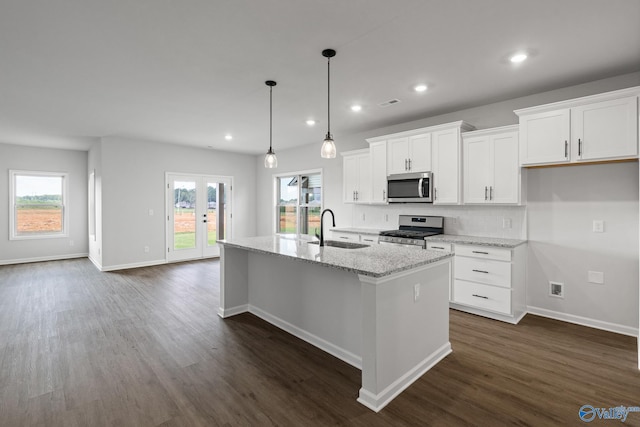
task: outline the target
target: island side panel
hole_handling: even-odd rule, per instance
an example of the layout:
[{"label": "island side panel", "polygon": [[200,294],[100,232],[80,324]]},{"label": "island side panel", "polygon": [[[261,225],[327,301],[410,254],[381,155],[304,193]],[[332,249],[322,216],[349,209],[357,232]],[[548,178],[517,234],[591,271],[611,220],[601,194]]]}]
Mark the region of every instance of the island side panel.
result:
[{"label": "island side panel", "polygon": [[[449,339],[449,286],[451,275],[451,259],[442,261],[390,277],[377,279],[362,275],[363,325],[362,384],[359,401],[376,412],[380,410],[396,396],[444,357],[452,351]],[[415,285],[419,285],[419,297],[414,297]]]},{"label": "island side panel", "polygon": [[248,255],[247,250],[221,245],[220,251],[220,306],[218,310],[218,316],[224,318],[248,311]]},{"label": "island side panel", "polygon": [[249,252],[249,311],[254,314],[358,368],[361,367],[361,348],[362,318],[360,281],[355,273],[279,256]]}]

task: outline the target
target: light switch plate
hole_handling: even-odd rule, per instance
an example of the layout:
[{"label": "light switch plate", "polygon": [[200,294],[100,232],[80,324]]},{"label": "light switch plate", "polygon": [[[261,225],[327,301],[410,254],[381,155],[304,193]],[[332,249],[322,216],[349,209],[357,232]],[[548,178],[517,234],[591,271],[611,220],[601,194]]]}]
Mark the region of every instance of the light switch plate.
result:
[{"label": "light switch plate", "polygon": [[593,232],[600,233],[604,232],[604,221],[602,220],[594,220],[593,223]]},{"label": "light switch plate", "polygon": [[588,282],[598,284],[604,284],[604,274],[603,272],[593,271],[588,271]]}]

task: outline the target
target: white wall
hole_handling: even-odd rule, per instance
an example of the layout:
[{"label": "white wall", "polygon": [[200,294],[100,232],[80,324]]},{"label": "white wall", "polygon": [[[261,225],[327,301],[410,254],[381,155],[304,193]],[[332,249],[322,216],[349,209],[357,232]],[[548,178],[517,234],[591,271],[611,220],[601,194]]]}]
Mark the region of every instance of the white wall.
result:
[{"label": "white wall", "polygon": [[[638,326],[638,163],[627,163],[534,169],[529,171],[528,200],[527,214],[529,235],[527,305],[555,313],[542,313],[579,321],[575,316],[633,328]],[[549,296],[549,281],[564,283],[564,299]],[[594,284],[587,281],[587,271],[604,272],[604,284]],[[592,220],[605,220],[604,233],[592,233]]]},{"label": "white wall", "polygon": [[[57,259],[79,256],[84,256],[88,253],[87,196],[87,152],[83,151],[37,148],[0,143],[0,206],[4,206],[0,211],[0,264],[6,264],[30,261]],[[40,171],[65,172],[69,174],[68,197],[69,233],[68,237],[23,240],[9,240],[9,173],[10,169]]]},{"label": "white wall", "polygon": [[[256,191],[255,157],[247,155],[123,138],[108,137],[101,141],[102,235],[102,269],[110,269],[164,262],[166,253],[165,234],[166,219],[165,212],[165,172],[171,172],[233,176],[233,211],[232,232],[235,237],[255,235]],[[154,210],[154,216],[149,216],[149,209]],[[149,246],[149,253],[144,252],[144,246]]]},{"label": "white wall", "polygon": [[[546,311],[560,310],[565,317],[580,316],[599,322],[606,322],[638,330],[638,192],[637,163],[610,165],[615,172],[599,174],[602,184],[608,187],[623,186],[627,203],[614,203],[601,194],[588,191],[581,203],[592,208],[584,212],[590,219],[601,208],[614,205],[617,212],[613,222],[631,230],[626,236],[630,244],[624,246],[625,256],[620,256],[619,249],[611,247],[597,248],[595,241],[585,245],[585,228],[554,229],[553,235],[546,235],[544,244],[564,246],[562,263],[540,256],[534,256],[537,265],[528,273],[529,291],[533,302]],[[319,153],[324,131],[318,128],[316,142],[296,149],[278,151],[277,140],[274,145],[280,165],[275,171],[264,169],[262,155],[256,158],[258,206],[257,228],[260,234],[270,234],[274,226],[272,174],[318,168],[324,168],[325,207],[335,210],[337,227],[353,226],[377,228],[395,228],[398,214],[411,212],[443,215],[450,218],[445,222],[446,231],[456,234],[483,235],[501,237],[526,238],[528,207],[406,206],[357,206],[342,203],[342,159],[340,155],[331,160],[321,159]],[[334,134],[339,152],[368,147],[366,138],[460,120],[464,120],[480,129],[517,124],[518,119],[513,110],[640,85],[640,72],[629,74],[436,116],[348,135]],[[555,275],[572,284],[561,308],[557,302],[538,296],[547,291],[547,283],[541,283],[543,275],[558,268],[562,273]],[[609,290],[614,287],[622,294],[626,293],[628,304],[609,298],[602,298],[601,287],[583,286],[579,292],[574,291],[573,284],[583,283],[587,268],[606,272],[604,289]],[[590,165],[552,169],[551,176],[562,174],[577,177],[569,181],[578,184],[589,179]],[[527,229],[535,239],[549,227],[538,213],[539,204],[534,204],[533,208],[537,216]],[[561,184],[535,179],[526,186],[530,192],[540,185],[560,185],[559,190],[566,189]],[[596,263],[599,259],[615,260],[617,273]],[[563,210],[571,209],[560,200],[551,199],[549,206]],[[512,229],[502,229],[502,218],[512,218]],[[599,256],[590,258],[589,265],[583,263],[585,251]],[[534,241],[531,252],[539,255],[542,246]],[[566,247],[566,241],[582,242],[582,247]],[[528,174],[539,179],[542,170]],[[636,171],[635,183],[630,169],[635,165]],[[597,298],[599,310],[584,309],[593,307]],[[604,233],[614,240],[621,236]],[[389,221],[383,221],[385,213],[389,215]],[[537,193],[535,197],[544,199],[544,195]]]}]

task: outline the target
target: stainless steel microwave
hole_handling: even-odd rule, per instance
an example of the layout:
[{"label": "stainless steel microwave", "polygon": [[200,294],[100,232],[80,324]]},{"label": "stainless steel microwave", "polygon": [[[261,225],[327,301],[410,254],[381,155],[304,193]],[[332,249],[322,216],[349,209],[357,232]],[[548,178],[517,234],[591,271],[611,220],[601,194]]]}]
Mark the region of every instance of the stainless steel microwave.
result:
[{"label": "stainless steel microwave", "polygon": [[431,172],[422,172],[420,173],[392,174],[387,177],[387,198],[389,203],[431,203],[433,190],[433,177]]}]

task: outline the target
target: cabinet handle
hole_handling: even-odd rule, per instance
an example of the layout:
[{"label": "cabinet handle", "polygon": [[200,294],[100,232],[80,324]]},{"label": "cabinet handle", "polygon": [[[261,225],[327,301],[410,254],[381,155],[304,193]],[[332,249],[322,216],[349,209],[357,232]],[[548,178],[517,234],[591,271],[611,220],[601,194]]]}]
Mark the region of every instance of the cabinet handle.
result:
[{"label": "cabinet handle", "polygon": [[434,201],[437,200],[437,189],[435,186],[433,189]]},{"label": "cabinet handle", "polygon": [[405,159],[405,171],[408,171],[408,159]]},{"label": "cabinet handle", "polygon": [[359,197],[358,191],[355,191],[355,200],[357,201]]},{"label": "cabinet handle", "polygon": [[472,253],[478,254],[482,254],[486,255],[490,254],[488,252],[478,251],[472,251]]},{"label": "cabinet handle", "polygon": [[490,272],[487,271],[479,270],[475,269],[471,270],[474,272],[475,272],[487,274]]},{"label": "cabinet handle", "polygon": [[484,196],[485,202],[488,198],[487,193],[488,192],[488,188],[489,187],[485,186],[485,198]]},{"label": "cabinet handle", "polygon": [[473,297],[476,297],[484,299],[489,299],[488,297],[475,294],[472,294]]},{"label": "cabinet handle", "polygon": [[410,159],[408,159],[409,171],[413,170],[412,169],[412,160]]},{"label": "cabinet handle", "polygon": [[565,140],[565,158],[568,158],[568,142],[569,141]]},{"label": "cabinet handle", "polygon": [[382,200],[386,200],[386,190],[383,189],[382,192]]},{"label": "cabinet handle", "polygon": [[352,200],[355,201],[355,191],[353,191],[352,194]]},{"label": "cabinet handle", "polygon": [[489,200],[493,200],[493,193],[492,195],[493,189],[491,185],[489,188]]},{"label": "cabinet handle", "polygon": [[363,241],[369,242],[373,242],[375,240],[371,239],[363,239]]},{"label": "cabinet handle", "polygon": [[348,237],[344,236],[339,236],[340,239],[350,239]]},{"label": "cabinet handle", "polygon": [[578,145],[579,147],[578,152],[578,156],[581,157],[582,153],[582,142],[580,138],[578,140]]},{"label": "cabinet handle", "polygon": [[444,247],[432,246],[430,247],[433,249],[439,249],[443,250],[445,249]]}]

